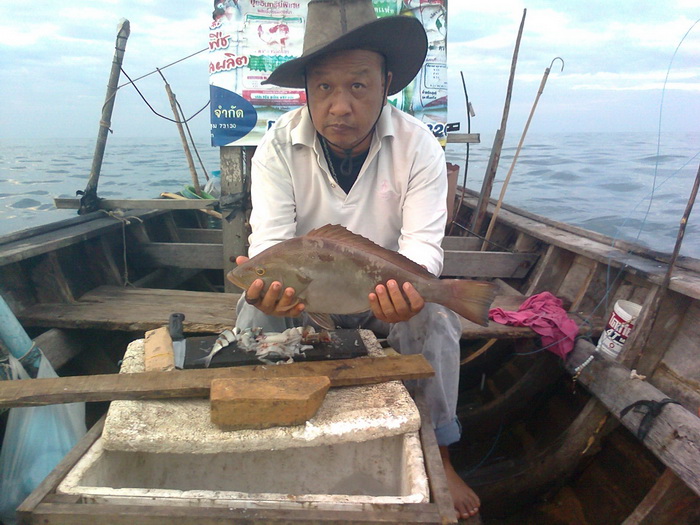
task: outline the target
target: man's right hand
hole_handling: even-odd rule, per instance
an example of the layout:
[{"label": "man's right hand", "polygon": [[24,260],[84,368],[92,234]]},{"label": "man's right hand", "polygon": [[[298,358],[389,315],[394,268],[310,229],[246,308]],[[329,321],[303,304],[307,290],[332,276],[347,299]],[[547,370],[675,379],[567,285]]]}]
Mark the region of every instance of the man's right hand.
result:
[{"label": "man's right hand", "polygon": [[[245,293],[245,301],[254,306],[267,315],[283,317],[296,317],[300,315],[306,306],[295,297],[295,289],[288,287],[282,291],[282,284],[275,280],[270,286],[268,290],[263,294],[264,288],[264,283],[262,279],[256,279],[250,286]],[[244,256],[238,256],[235,264],[240,265],[248,261],[250,259]]]}]

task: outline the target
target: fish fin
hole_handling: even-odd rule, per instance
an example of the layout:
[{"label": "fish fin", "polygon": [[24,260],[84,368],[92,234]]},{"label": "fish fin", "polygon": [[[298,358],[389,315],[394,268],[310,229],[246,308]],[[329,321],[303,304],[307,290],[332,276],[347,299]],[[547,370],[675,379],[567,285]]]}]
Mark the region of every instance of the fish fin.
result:
[{"label": "fish fin", "polygon": [[488,315],[490,307],[496,295],[498,288],[494,283],[481,281],[454,279],[443,279],[442,281],[444,288],[448,293],[444,300],[436,301],[468,320],[483,326],[488,326]]},{"label": "fish fin", "polygon": [[387,249],[379,245],[367,238],[358,234],[352,232],[343,226],[329,224],[320,228],[313,230],[306,234],[306,237],[316,238],[330,241],[334,243],[353,248],[360,249],[368,253],[381,258],[403,269],[427,278],[432,278],[436,277],[423,267],[405,256],[395,251]]},{"label": "fish fin", "polygon": [[321,329],[328,330],[335,330],[336,327],[329,314],[325,313],[308,313],[309,318],[318,325]]}]

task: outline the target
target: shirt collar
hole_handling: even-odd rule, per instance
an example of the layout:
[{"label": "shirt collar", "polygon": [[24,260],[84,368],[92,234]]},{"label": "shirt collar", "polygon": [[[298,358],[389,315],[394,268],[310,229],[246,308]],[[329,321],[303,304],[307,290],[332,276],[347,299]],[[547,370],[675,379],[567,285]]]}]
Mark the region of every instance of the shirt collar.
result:
[{"label": "shirt collar", "polygon": [[[314,148],[317,143],[317,138],[316,131],[311,120],[308,108],[305,106],[298,109],[300,113],[297,125],[293,127],[290,134],[293,145],[299,144]],[[394,128],[391,117],[391,113],[395,110],[390,103],[386,103],[383,108],[381,115],[376,125],[375,134],[381,143],[383,137],[394,136]]]}]

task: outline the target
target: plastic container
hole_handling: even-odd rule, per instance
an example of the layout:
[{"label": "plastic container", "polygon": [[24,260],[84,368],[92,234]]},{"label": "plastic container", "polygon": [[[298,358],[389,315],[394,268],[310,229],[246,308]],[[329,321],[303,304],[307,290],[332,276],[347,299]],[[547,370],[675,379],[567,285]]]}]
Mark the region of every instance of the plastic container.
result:
[{"label": "plastic container", "polygon": [[617,300],[610,317],[597,345],[597,351],[609,358],[616,359],[620,353],[641,311],[641,305],[625,300]]}]

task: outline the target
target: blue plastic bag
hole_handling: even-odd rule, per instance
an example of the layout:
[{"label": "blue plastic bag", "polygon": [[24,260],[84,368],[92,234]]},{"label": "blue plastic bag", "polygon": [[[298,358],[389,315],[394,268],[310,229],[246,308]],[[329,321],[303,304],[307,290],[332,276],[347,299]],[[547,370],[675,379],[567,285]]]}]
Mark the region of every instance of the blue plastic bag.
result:
[{"label": "blue plastic bag", "polygon": [[[19,408],[12,408],[9,412],[7,425],[0,455],[0,518],[5,525],[14,525],[16,521],[15,510],[22,502],[43,480],[64,457],[86,432],[85,419],[85,403],[66,404]],[[37,377],[42,378],[58,377],[46,358],[42,356]],[[31,380],[19,361],[10,356],[13,378]]]}]

